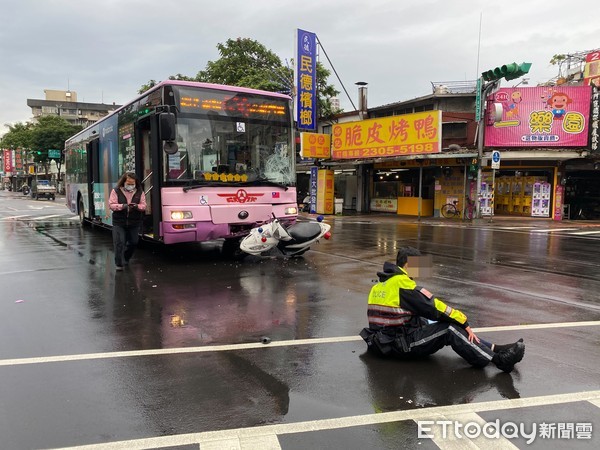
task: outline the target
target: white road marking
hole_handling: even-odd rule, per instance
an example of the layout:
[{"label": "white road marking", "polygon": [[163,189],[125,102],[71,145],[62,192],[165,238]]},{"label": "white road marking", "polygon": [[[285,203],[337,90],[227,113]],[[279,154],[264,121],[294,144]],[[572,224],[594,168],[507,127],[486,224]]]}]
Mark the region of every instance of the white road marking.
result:
[{"label": "white road marking", "polygon": [[[498,438],[492,440],[485,437],[482,432],[477,438],[470,439],[466,436],[463,430],[459,430],[461,436],[456,436],[453,425],[444,427],[440,424],[432,424],[427,434],[433,435],[432,441],[442,450],[479,449],[519,449],[509,441],[510,440],[500,435]],[[437,415],[427,418],[418,420],[426,420],[435,422],[440,421],[450,421],[461,424],[476,423],[482,428],[487,422],[480,416],[473,412],[469,412],[451,415]]]},{"label": "white road marking", "polygon": [[50,215],[44,216],[40,216],[36,217],[28,214],[29,215],[25,215],[9,216],[0,218],[0,221],[5,221],[20,220],[18,219],[25,220],[38,221],[53,218],[61,218],[65,220],[78,220],[80,219],[78,215],[72,216],[66,216],[59,214]]},{"label": "white road marking", "polygon": [[272,434],[271,435],[243,437],[220,440],[204,440],[200,442],[200,450],[221,450],[225,449],[230,450],[282,450],[278,439],[276,435]]},{"label": "white road marking", "polygon": [[503,400],[406,410],[300,422],[285,424],[277,424],[243,428],[166,436],[132,440],[110,442],[72,447],[68,448],[86,450],[115,450],[119,449],[136,450],[199,444],[199,443],[220,441],[228,443],[249,438],[298,433],[302,433],[387,423],[409,420],[427,420],[432,417],[447,416],[530,407],[553,405],[584,401],[600,401],[600,390],[592,391]]},{"label": "white road marking", "polygon": [[571,227],[572,228],[559,228],[539,229],[532,229],[531,232],[536,233],[547,233],[563,231],[571,231],[576,230],[579,228],[575,228]]},{"label": "white road marking", "polygon": [[569,234],[576,235],[587,235],[600,234],[600,230],[596,230],[594,231],[587,231],[575,232]]},{"label": "white road marking", "polygon": [[591,403],[593,404],[599,408],[600,408],[600,399],[591,399],[587,401]]},{"label": "white road marking", "polygon": [[17,215],[15,216],[11,216],[5,217],[1,220],[15,220],[19,218],[26,217],[30,217],[30,215]]},{"label": "white road marking", "polygon": [[51,215],[36,217],[32,217],[34,218],[30,219],[36,221],[43,220],[56,217],[60,217],[61,216],[56,214],[55,215]]},{"label": "white road marking", "polygon": [[[56,356],[9,359],[0,360],[0,366],[6,366],[62,362],[144,356],[151,356],[194,353],[200,353],[252,349],[274,347],[280,347],[361,341],[361,336],[344,336],[325,338],[314,338],[293,340],[273,341],[267,345],[259,342],[253,343],[226,345],[212,345],[192,347],[184,347],[114,352],[64,355]],[[600,321],[588,321],[586,322],[573,322],[515,325],[509,326],[474,328],[473,331],[478,333],[487,332],[539,329],[563,328],[589,326],[600,326]]]}]

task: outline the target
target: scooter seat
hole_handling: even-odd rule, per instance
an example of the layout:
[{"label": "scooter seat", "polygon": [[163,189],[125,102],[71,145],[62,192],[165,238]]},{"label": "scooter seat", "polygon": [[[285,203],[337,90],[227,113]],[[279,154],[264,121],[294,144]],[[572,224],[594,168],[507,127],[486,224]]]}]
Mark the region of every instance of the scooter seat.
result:
[{"label": "scooter seat", "polygon": [[286,231],[293,239],[298,242],[302,242],[309,241],[317,237],[321,232],[321,228],[319,224],[314,222],[299,222],[289,227]]}]

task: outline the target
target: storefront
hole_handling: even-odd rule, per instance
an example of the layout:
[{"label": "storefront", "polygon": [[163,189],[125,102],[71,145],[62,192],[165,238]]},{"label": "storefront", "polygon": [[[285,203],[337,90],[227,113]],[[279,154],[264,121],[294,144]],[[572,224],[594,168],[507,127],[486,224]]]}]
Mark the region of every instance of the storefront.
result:
[{"label": "storefront", "polygon": [[374,164],[370,206],[371,211],[387,212],[405,215],[428,217],[439,217],[441,208],[444,204],[456,202],[459,211],[466,204],[465,197],[474,198],[475,193],[472,188],[474,173],[469,171],[468,163],[476,154],[461,154],[460,157],[452,157],[417,159],[380,162]]},{"label": "storefront", "polygon": [[552,204],[556,184],[555,180],[557,171],[557,167],[526,167],[513,169],[507,168],[496,171],[495,177],[494,204],[494,214],[536,217],[550,217],[553,211]]},{"label": "storefront", "polygon": [[573,220],[600,220],[600,160],[595,161],[580,159],[567,162],[564,167],[564,176],[563,181],[564,185],[565,203],[564,212],[565,218]]}]

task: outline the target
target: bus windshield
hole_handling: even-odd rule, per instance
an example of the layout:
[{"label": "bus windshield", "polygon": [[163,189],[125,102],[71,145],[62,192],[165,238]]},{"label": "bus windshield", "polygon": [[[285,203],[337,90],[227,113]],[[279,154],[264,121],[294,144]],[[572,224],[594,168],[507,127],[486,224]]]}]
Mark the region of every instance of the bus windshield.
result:
[{"label": "bus windshield", "polygon": [[181,87],[175,91],[180,110],[177,119],[177,136],[178,152],[165,157],[164,181],[166,185],[182,182],[201,184],[208,182],[242,182],[267,181],[288,185],[295,185],[295,168],[290,146],[292,132],[288,101],[284,99],[263,97],[232,92],[197,89]]}]

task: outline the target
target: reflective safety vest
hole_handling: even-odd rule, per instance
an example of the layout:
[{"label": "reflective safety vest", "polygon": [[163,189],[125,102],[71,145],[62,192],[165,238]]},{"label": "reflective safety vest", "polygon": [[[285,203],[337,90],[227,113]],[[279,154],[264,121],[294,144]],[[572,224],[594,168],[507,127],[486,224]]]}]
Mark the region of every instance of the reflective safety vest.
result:
[{"label": "reflective safety vest", "polygon": [[[414,318],[421,317],[436,321],[440,320],[453,322],[464,327],[468,325],[466,315],[459,310],[447,305],[424,288],[418,286],[401,267],[400,272],[396,274],[390,273],[390,278],[379,282],[372,288],[369,295],[367,311],[369,326],[375,325],[381,327],[392,327],[405,325]],[[413,320],[413,324],[418,323]]]},{"label": "reflective safety vest", "polygon": [[416,283],[406,275],[398,274],[382,282],[378,282],[371,290],[369,296],[367,313],[369,325],[388,326],[400,326],[406,324],[414,314],[407,310],[401,308],[400,303],[400,289],[407,289],[411,290],[416,287]]}]

